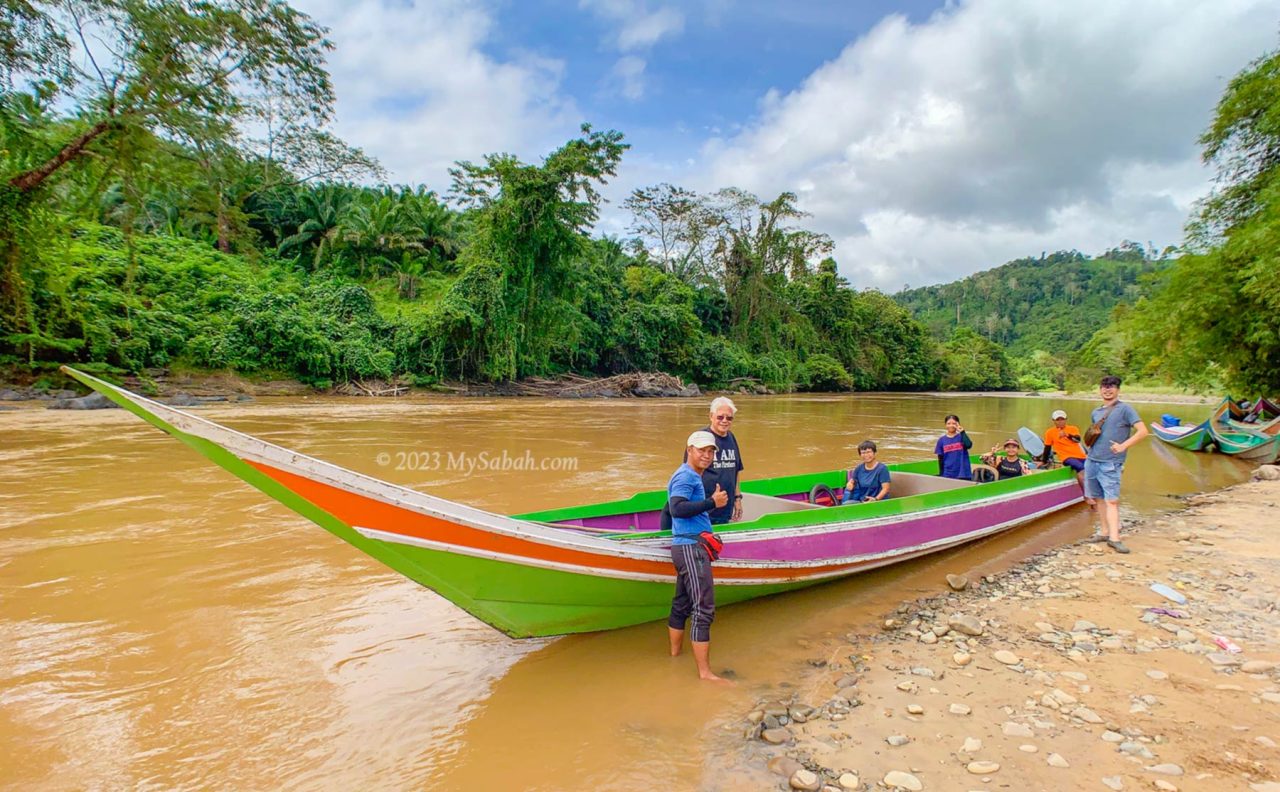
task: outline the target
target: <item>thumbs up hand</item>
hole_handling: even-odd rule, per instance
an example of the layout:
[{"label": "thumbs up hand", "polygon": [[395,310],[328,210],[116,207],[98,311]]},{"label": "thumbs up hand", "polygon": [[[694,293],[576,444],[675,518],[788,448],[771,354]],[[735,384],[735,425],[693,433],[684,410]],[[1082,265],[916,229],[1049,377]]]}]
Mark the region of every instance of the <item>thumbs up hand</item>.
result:
[{"label": "thumbs up hand", "polygon": [[718,482],[712,495],[712,499],[715,504],[716,508],[722,508],[728,503],[728,496],[727,492],[723,490]]}]

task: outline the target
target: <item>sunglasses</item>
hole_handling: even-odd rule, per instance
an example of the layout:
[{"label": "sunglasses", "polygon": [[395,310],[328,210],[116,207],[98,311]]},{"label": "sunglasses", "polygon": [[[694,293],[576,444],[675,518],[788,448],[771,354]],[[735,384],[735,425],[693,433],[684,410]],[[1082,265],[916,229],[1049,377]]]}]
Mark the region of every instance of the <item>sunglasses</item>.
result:
[{"label": "sunglasses", "polygon": [[731,422],[734,420],[734,416],[714,416],[715,420],[726,422]]}]

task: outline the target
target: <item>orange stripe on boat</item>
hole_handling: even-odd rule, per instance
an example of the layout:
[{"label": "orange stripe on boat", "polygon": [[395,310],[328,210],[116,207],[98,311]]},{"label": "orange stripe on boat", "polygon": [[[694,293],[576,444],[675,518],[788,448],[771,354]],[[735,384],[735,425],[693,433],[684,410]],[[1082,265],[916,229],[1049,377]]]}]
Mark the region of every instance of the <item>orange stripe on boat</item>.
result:
[{"label": "orange stripe on boat", "polygon": [[[496,533],[424,514],[303,477],[256,461],[243,459],[249,464],[298,495],[341,520],[349,526],[359,526],[459,547],[553,563],[652,575],[672,575],[673,569],[670,563],[614,556],[606,553],[593,553]],[[720,578],[752,578],[776,576],[779,582],[818,573],[849,569],[858,563],[809,567],[765,570],[760,569],[717,567],[715,575]]]}]

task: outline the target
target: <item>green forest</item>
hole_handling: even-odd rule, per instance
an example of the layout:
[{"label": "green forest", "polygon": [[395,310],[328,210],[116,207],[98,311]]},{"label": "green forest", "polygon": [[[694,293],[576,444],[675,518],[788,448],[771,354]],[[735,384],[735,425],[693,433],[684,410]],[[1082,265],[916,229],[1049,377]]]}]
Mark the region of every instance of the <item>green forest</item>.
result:
[{"label": "green forest", "polygon": [[1083,384],[1102,371],[1190,388],[1233,387],[1242,394],[1280,391],[1280,271],[1274,260],[1280,228],[1280,54],[1262,57],[1231,82],[1200,144],[1220,175],[1218,188],[1196,209],[1184,248],[1156,253],[1127,242],[1094,258],[1071,251],[1019,260],[955,283],[885,295],[841,278],[829,237],[810,229],[793,193],[760,197],[731,186],[706,194],[663,183],[635,191],[622,203],[631,225],[622,239],[596,235],[602,192],[630,148],[621,132],[590,127],[533,163],[500,152],[454,166],[448,188],[390,185],[376,160],[326,131],[336,101],[324,61],[331,48],[323,28],[286,4],[267,0],[18,2],[0,8],[0,371],[52,383],[58,363],[68,363],[112,377],[173,368],[292,378],[320,387],[373,377],[427,386],[448,381],[503,382],[534,376],[663,371],[714,389],[748,384],[774,390],[1041,389]]}]

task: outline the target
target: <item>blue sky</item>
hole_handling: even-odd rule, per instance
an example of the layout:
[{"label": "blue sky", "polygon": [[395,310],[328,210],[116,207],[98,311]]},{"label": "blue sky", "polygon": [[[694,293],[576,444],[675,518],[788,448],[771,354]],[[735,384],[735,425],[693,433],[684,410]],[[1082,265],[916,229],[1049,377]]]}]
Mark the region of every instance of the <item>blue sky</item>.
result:
[{"label": "blue sky", "polygon": [[944,282],[1020,257],[1067,248],[1095,255],[1128,239],[1159,248],[1180,242],[1186,217],[1212,184],[1195,143],[1230,77],[1280,42],[1280,10],[1265,0],[1078,0],[1072,3],[972,0],[941,3],[606,0],[294,0],[329,29],[336,49],[329,61],[338,94],[336,133],[382,160],[393,183],[422,183],[444,192],[451,162],[505,150],[533,162],[574,135],[581,122],[621,130],[630,144],[596,232],[626,236],[629,220],[620,203],[632,189],[666,181],[705,193],[735,185],[768,200],[785,191],[797,192],[809,228],[832,236],[841,271],[858,287],[898,288]]}]

